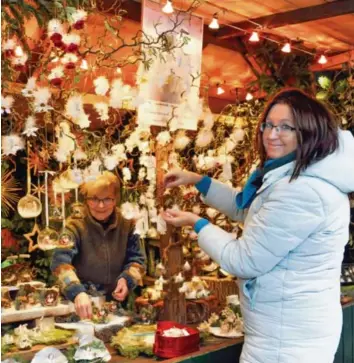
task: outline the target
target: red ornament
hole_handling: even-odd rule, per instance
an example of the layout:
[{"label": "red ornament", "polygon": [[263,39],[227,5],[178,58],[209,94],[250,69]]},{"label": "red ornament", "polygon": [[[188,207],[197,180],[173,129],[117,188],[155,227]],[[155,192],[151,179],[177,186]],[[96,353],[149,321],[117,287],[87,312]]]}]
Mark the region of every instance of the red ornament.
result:
[{"label": "red ornament", "polygon": [[18,64],[14,66],[14,69],[17,71],[21,72],[25,72],[26,69],[26,65],[24,64]]},{"label": "red ornament", "polygon": [[50,83],[55,86],[60,86],[62,82],[62,79],[60,78],[55,78],[51,80]]},{"label": "red ornament", "polygon": [[12,248],[16,250],[19,248],[17,240],[13,237],[12,232],[8,229],[2,229],[1,232],[1,244],[2,248]]},{"label": "red ornament", "polygon": [[5,57],[8,57],[9,58],[14,56],[15,55],[14,50],[15,49],[6,49],[4,53]]},{"label": "red ornament", "polygon": [[60,46],[64,43],[62,43],[62,35],[59,33],[53,33],[51,37],[50,38],[53,42],[56,47],[62,47]]},{"label": "red ornament", "polygon": [[78,45],[74,43],[69,44],[66,48],[66,51],[70,53],[76,52],[78,49]]},{"label": "red ornament", "polygon": [[80,30],[84,28],[84,22],[85,24],[84,20],[80,20],[78,21],[73,24],[73,28],[77,30]]},{"label": "red ornament", "polygon": [[75,63],[71,62],[70,62],[68,63],[67,63],[65,67],[67,68],[65,69],[74,69],[75,67]]}]

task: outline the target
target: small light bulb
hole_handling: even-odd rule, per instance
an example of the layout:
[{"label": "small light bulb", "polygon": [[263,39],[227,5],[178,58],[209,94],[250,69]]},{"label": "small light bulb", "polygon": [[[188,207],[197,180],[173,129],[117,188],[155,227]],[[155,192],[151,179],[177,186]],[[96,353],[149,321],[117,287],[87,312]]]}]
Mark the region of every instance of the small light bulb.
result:
[{"label": "small light bulb", "polygon": [[121,67],[117,67],[116,72],[118,74],[122,74],[122,70]]},{"label": "small light bulb", "polygon": [[290,53],[291,51],[291,46],[289,42],[288,42],[282,47],[281,51],[285,53]]},{"label": "small light bulb", "polygon": [[258,32],[254,32],[256,31],[252,32],[252,33],[249,39],[250,42],[259,42],[260,39],[259,38]]},{"label": "small light bulb", "polygon": [[246,95],[245,99],[247,100],[245,101],[251,101],[253,99],[253,95],[252,94],[248,92]]},{"label": "small light bulb", "polygon": [[217,89],[217,95],[220,95],[226,92],[225,91],[221,86],[218,86]]},{"label": "small light bulb", "polygon": [[165,5],[162,9],[162,13],[163,12],[167,14],[170,14],[174,12],[174,11],[173,7],[172,2],[171,0],[167,0],[166,4]]},{"label": "small light bulb", "polygon": [[209,27],[211,29],[219,29],[220,26],[219,26],[217,14],[214,14],[213,17],[212,21],[210,22]]},{"label": "small light bulb", "polygon": [[15,55],[18,57],[24,56],[22,55],[24,54],[22,48],[19,46],[18,45],[15,49]]},{"label": "small light bulb", "polygon": [[321,55],[318,61],[319,64],[326,64],[328,61],[325,55]]},{"label": "small light bulb", "polygon": [[83,59],[80,66],[81,69],[86,70],[88,69],[88,64],[86,60],[84,59]]}]

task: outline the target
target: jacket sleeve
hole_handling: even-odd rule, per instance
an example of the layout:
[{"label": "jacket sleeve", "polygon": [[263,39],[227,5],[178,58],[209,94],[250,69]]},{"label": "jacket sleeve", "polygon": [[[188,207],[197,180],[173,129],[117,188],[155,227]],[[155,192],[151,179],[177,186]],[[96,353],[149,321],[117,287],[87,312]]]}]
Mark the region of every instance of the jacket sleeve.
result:
[{"label": "jacket sleeve", "polygon": [[211,183],[207,192],[203,199],[205,203],[218,210],[233,220],[243,222],[247,214],[248,209],[241,209],[237,208],[236,201],[236,195],[239,193],[234,189],[227,185],[215,180],[216,179],[211,179]]},{"label": "jacket sleeve", "polygon": [[143,277],[145,273],[146,268],[145,263],[145,258],[142,252],[140,245],[140,236],[132,231],[129,234],[128,239],[125,259],[122,273],[118,276],[117,281],[121,278],[125,278],[126,279],[129,290],[134,289],[137,285],[142,286],[143,284]]},{"label": "jacket sleeve", "polygon": [[316,231],[325,219],[324,210],[320,196],[307,184],[294,182],[284,183],[273,190],[258,212],[254,214],[248,223],[243,235],[240,239],[235,239],[227,232],[211,224],[206,225],[198,234],[199,245],[213,260],[220,264],[221,268],[238,277],[245,279],[253,278],[267,273],[294,249],[309,237],[308,236]]},{"label": "jacket sleeve", "polygon": [[71,228],[68,226],[61,234],[59,238],[61,238],[66,235],[73,241],[73,246],[68,248],[64,248],[56,249],[54,252],[51,265],[51,271],[58,279],[61,291],[65,297],[71,301],[74,301],[75,298],[79,293],[87,291],[83,285],[80,281],[78,277],[72,264],[74,257],[78,254],[79,250],[79,236],[75,232],[75,228]]}]

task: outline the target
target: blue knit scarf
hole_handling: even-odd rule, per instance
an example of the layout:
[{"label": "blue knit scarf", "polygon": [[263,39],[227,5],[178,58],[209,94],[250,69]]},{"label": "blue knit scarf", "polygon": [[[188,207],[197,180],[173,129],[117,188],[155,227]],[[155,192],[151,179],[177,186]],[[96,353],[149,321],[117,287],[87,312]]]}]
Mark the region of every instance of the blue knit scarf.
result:
[{"label": "blue knit scarf", "polygon": [[261,187],[263,182],[263,178],[267,172],[275,169],[295,160],[296,152],[293,152],[280,158],[274,159],[268,159],[265,163],[263,168],[258,168],[252,173],[248,179],[242,192],[238,193],[236,197],[236,204],[239,209],[245,209],[249,207],[256,196],[257,190]]}]

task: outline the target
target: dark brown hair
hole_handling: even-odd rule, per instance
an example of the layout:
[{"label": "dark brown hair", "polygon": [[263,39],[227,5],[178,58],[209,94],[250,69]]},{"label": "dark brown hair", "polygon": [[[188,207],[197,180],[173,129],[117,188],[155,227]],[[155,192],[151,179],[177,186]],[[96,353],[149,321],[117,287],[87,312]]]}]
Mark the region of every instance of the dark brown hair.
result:
[{"label": "dark brown hair", "polygon": [[298,89],[290,88],[281,91],[272,98],[267,104],[257,127],[256,148],[260,158],[260,166],[263,167],[267,157],[262,138],[262,134],[260,130],[260,125],[265,122],[272,107],[277,104],[284,104],[289,106],[294,120],[298,145],[296,151],[296,161],[291,180],[295,179],[299,176],[300,172],[304,170],[312,163],[320,160],[332,153],[338,148],[338,127],[331,112],[320,102]]}]

